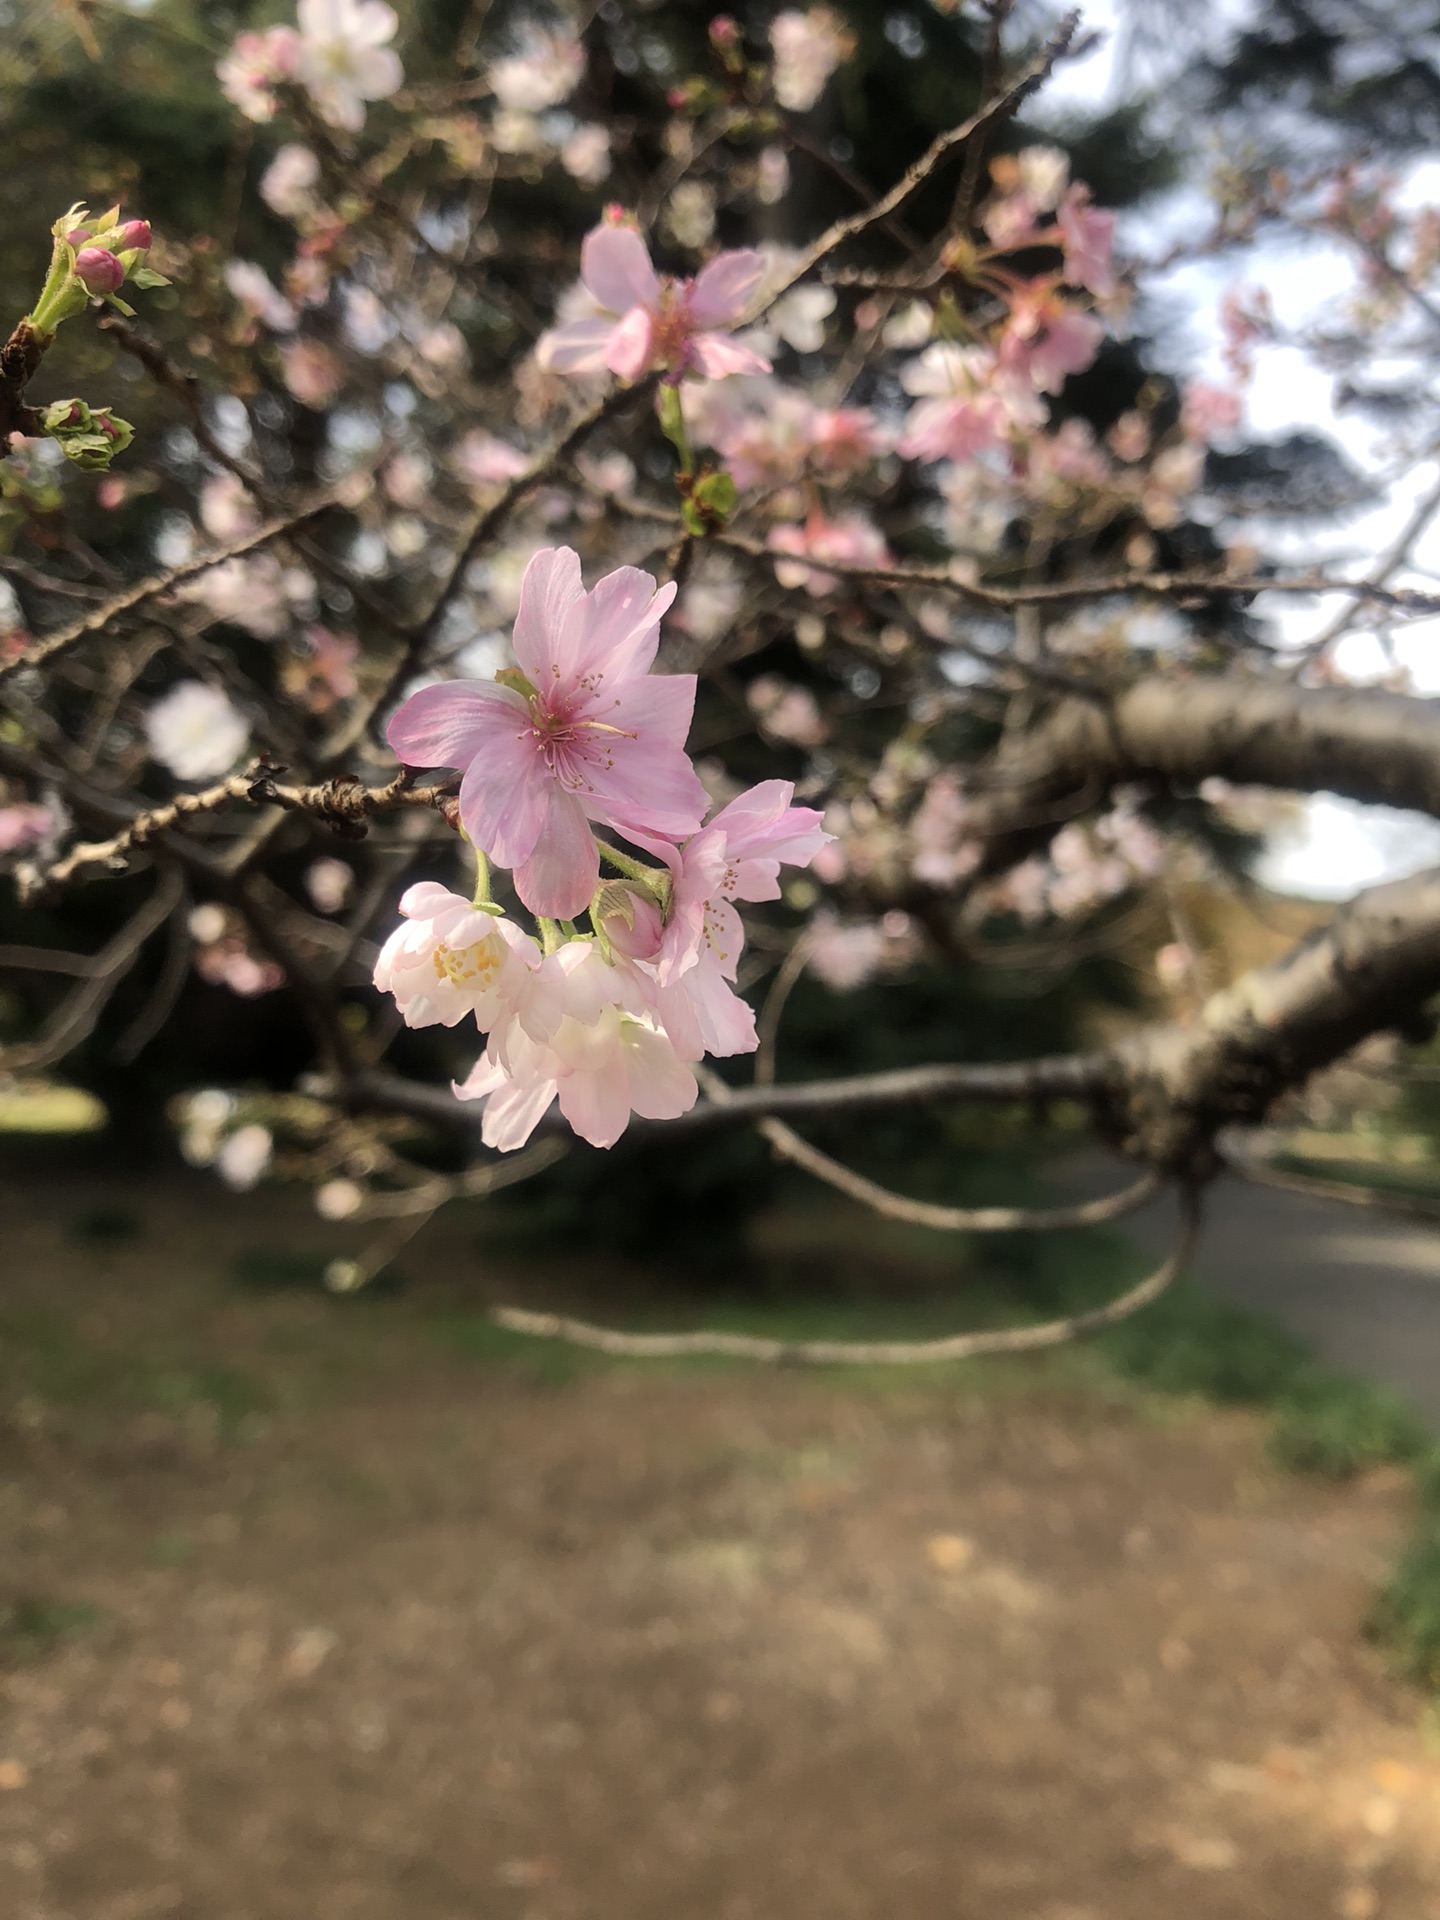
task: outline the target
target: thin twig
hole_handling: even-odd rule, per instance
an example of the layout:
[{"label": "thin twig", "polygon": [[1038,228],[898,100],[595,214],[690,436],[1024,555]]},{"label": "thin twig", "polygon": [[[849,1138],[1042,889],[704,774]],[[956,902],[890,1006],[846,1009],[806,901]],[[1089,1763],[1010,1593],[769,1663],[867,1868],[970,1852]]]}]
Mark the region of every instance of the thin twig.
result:
[{"label": "thin twig", "polygon": [[35,1039],[0,1051],[0,1068],[8,1072],[29,1071],[49,1064],[85,1038],[92,1030],[112,994],[138,956],[143,945],[179,904],[183,896],[182,878],[174,868],[166,868],[149,900],[127,921],[95,957],[85,982],[63,1002]]},{"label": "thin twig", "polygon": [[1182,1188],[1182,1222],[1177,1244],[1165,1261],[1137,1285],[1106,1305],[1032,1326],[981,1331],[913,1341],[790,1341],[707,1330],[688,1333],[629,1333],[564,1316],[505,1306],[494,1308],[491,1317],[498,1325],[517,1333],[557,1339],[622,1358],[669,1358],[713,1354],[777,1364],[804,1365],[903,1365],[930,1364],[998,1354],[1030,1352],[1058,1346],[1117,1324],[1158,1299],[1179,1275],[1188,1260],[1199,1223],[1199,1204],[1193,1188]]},{"label": "thin twig", "polygon": [[148,576],[106,599],[77,620],[46,635],[22,653],[0,661],[0,683],[27,669],[41,666],[86,639],[102,632],[113,620],[193,578],[228,561],[255,551],[348,499],[350,490],[343,481],[293,510],[268,520],[253,532],[190,559],[157,575]]}]

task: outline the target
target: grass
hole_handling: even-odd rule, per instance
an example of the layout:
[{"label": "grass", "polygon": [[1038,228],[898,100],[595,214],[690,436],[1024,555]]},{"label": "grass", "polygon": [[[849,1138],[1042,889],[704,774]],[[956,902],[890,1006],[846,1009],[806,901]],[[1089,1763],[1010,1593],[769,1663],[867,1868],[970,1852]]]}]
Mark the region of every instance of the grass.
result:
[{"label": "grass", "polygon": [[31,1665],[55,1650],[61,1642],[93,1630],[101,1618],[98,1608],[82,1603],[66,1602],[43,1596],[28,1596],[0,1606],[0,1665]]},{"label": "grass", "polygon": [[149,1354],[140,1355],[88,1342],[71,1318],[57,1309],[31,1306],[0,1313],[0,1341],[8,1367],[23,1381],[26,1390],[53,1404],[88,1408],[100,1403],[118,1404],[135,1410],[181,1415],[195,1408],[212,1408],[221,1438],[238,1439],[247,1417],[269,1410],[273,1399],[264,1384],[242,1369],[227,1364],[182,1364]]}]

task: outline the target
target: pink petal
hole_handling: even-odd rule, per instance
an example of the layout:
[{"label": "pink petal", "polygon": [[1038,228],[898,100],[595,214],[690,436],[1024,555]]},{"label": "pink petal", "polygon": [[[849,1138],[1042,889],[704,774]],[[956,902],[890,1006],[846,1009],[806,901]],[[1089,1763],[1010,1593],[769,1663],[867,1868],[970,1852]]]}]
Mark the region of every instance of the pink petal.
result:
[{"label": "pink petal", "polygon": [[460,1101],[470,1101],[485,1098],[511,1084],[502,1064],[494,1060],[488,1050],[479,1058],[464,1082],[452,1082],[452,1092]]},{"label": "pink petal", "polygon": [[558,1087],[561,1111],[575,1132],[595,1147],[608,1148],[619,1139],[627,1127],[631,1111],[624,1071],[617,1063],[615,1068],[593,1072],[576,1072],[563,1077]]},{"label": "pink petal", "polygon": [[770,372],[772,363],[750,347],[744,345],[730,334],[718,332],[703,332],[695,335],[690,343],[692,361],[707,378],[717,379],[736,374],[754,375]]},{"label": "pink petal", "polygon": [[589,232],[581,250],[581,279],[601,307],[615,314],[625,314],[635,307],[653,307],[659,300],[660,284],[642,238],[632,227],[605,223]]},{"label": "pink petal", "polygon": [[459,807],[462,824],[471,842],[502,866],[514,867],[530,855],[546,823],[548,798],[555,781],[535,745],[526,720],[504,733],[495,735],[470,763],[460,788]]},{"label": "pink petal", "polygon": [[694,1106],[698,1091],[694,1075],[677,1057],[674,1049],[664,1034],[642,1029],[631,1036],[627,1050],[629,1054],[629,1102],[635,1112],[645,1118],[666,1119],[677,1117]]},{"label": "pink petal", "polygon": [[494,1150],[505,1152],[514,1151],[525,1144],[555,1098],[556,1083],[553,1079],[526,1084],[513,1084],[494,1093],[488,1099],[482,1123],[482,1141]]},{"label": "pink petal", "polygon": [[512,732],[526,719],[526,705],[518,694],[501,687],[463,681],[427,686],[409,697],[392,718],[385,733],[389,743],[403,764],[420,767],[468,767],[477,752],[499,733]]},{"label": "pink petal", "polygon": [[520,899],[534,913],[556,919],[571,919],[586,909],[599,880],[599,857],[580,801],[551,780],[546,786],[544,819],[528,857],[514,863],[514,883]]},{"label": "pink petal", "polygon": [[728,326],[739,320],[764,275],[765,261],[758,251],[748,249],[722,252],[706,265],[695,279],[690,298],[690,310],[696,326],[703,329]]},{"label": "pink petal", "polygon": [[622,730],[609,738],[608,764],[592,764],[588,771],[590,790],[587,803],[590,814],[627,832],[631,827],[670,838],[685,838],[698,830],[709,800],[683,747],[692,714],[695,695],[694,675],[654,676],[628,683],[606,716],[608,723]]},{"label": "pink petal", "polygon": [[629,310],[614,330],[605,354],[605,364],[619,379],[634,380],[644,372],[650,361],[653,341],[653,325],[650,314],[644,307],[637,306]]},{"label": "pink petal", "polygon": [[514,653],[522,670],[538,689],[550,686],[560,657],[556,647],[568,612],[585,597],[579,557],[572,549],[562,547],[537,550],[527,566],[522,580],[513,636]]},{"label": "pink petal", "polygon": [[653,577],[640,569],[624,566],[603,577],[584,598],[568,607],[559,640],[551,656],[566,679],[603,675],[607,695],[619,680],[646,674],[658,648],[660,619],[674,600],[677,589],[673,581],[657,591]]},{"label": "pink petal", "polygon": [[615,320],[606,315],[575,320],[544,332],[537,343],[536,356],[540,365],[561,373],[583,374],[602,373],[607,370],[609,349],[617,329]]}]

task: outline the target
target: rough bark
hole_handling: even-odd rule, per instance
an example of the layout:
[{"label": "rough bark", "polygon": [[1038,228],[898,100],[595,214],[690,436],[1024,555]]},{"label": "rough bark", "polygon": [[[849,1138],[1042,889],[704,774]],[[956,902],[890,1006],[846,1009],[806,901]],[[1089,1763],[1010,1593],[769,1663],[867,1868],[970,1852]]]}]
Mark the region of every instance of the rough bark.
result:
[{"label": "rough bark", "polygon": [[1002,864],[1014,852],[1013,836],[1048,835],[1068,803],[1091,806],[1116,784],[1154,779],[1190,788],[1215,775],[1239,784],[1309,792],[1325,790],[1362,802],[1387,804],[1440,816],[1440,702],[1364,690],[1307,688],[1231,675],[1222,677],[1147,676],[1107,703],[1077,700],[1061,702],[1043,723],[996,759],[988,784],[974,796],[973,831],[994,842],[990,865]]}]

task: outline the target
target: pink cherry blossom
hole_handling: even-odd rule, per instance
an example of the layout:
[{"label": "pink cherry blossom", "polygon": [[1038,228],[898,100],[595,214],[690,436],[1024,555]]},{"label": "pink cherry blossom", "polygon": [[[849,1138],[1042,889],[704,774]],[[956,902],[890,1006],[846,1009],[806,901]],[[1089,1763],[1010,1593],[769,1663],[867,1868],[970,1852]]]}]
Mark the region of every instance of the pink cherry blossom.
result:
[{"label": "pink cherry blossom", "polygon": [[618,568],[585,593],[577,554],[566,547],[537,552],[525,571],[513,643],[526,688],[451,682],[422,689],[405,702],[387,729],[390,744],[406,765],[463,767],[460,815],[471,842],[514,873],[519,898],[534,912],[564,920],[584,910],[598,882],[598,857],[588,820],[681,840],[698,829],[707,798],[683,748],[697,690],[694,675],[650,676],[661,617],[675,596],[673,583],[657,591],[652,577],[634,568]]},{"label": "pink cherry blossom", "polygon": [[451,449],[450,461],[458,476],[469,485],[488,488],[501,484],[524,471],[529,463],[529,456],[498,436],[480,428],[471,428]]},{"label": "pink cherry blossom", "polygon": [[590,374],[608,371],[625,380],[635,380],[652,367],[662,368],[674,379],[769,372],[769,362],[727,330],[740,321],[765,269],[764,257],[752,250],[721,252],[693,280],[657,275],[640,233],[620,220],[608,218],[585,238],[581,255],[581,279],[594,311],[568,319],[542,337],[536,352],[541,364],[561,373]]},{"label": "pink cherry blossom", "polygon": [[48,809],[39,804],[19,803],[0,808],[0,854],[21,851],[45,838],[55,824]]},{"label": "pink cherry blossom", "polygon": [[869,921],[843,922],[829,910],[823,910],[816,914],[806,937],[806,963],[833,991],[852,991],[874,976],[885,962],[887,948],[886,934],[881,924]]},{"label": "pink cherry blossom", "polygon": [[451,1028],[471,1013],[483,1031],[513,1014],[526,988],[542,969],[543,957],[538,943],[507,919],[482,910],[436,883],[425,880],[409,888],[399,903],[404,920],[384,944],[374,970],[375,987],[393,995],[407,1026],[420,1027],[440,1024]]},{"label": "pink cherry blossom", "polygon": [[275,84],[297,77],[301,55],[301,40],[294,27],[278,26],[266,30],[241,32],[215,70],[224,95],[248,120],[267,123],[274,115],[278,104],[274,91]]},{"label": "pink cherry blossom", "polygon": [[817,598],[833,591],[841,584],[840,576],[802,562],[806,559],[834,562],[857,568],[884,568],[892,565],[892,557],[881,532],[861,515],[851,514],[832,521],[816,510],[803,525],[782,524],[772,528],[767,544],[778,554],[801,556],[796,559],[775,560],[776,577],[784,587],[805,589]]},{"label": "pink cherry blossom", "polygon": [[816,810],[792,806],[793,783],[773,779],[744,792],[719,811],[698,834],[677,849],[652,841],[641,841],[666,861],[673,882],[669,913],[653,953],[641,955],[654,963],[656,1011],[683,1059],[698,1059],[706,1052],[722,1057],[752,1050],[757,1045],[752,1011],[725,983],[735,980],[745,930],[733,902],[779,899],[779,865],[806,866],[830,839]]},{"label": "pink cherry blossom", "polygon": [[1078,183],[1070,187],[1056,213],[1063,245],[1065,280],[1071,285],[1085,288],[1103,299],[1116,291],[1116,283],[1111,262],[1115,223],[1115,214],[1093,208],[1088,188]]},{"label": "pink cherry blossom", "polygon": [[1052,288],[1043,286],[1023,293],[1015,303],[1001,338],[998,364],[1002,372],[1023,375],[1038,392],[1058,393],[1069,375],[1086,370],[1093,363],[1104,336],[1104,327],[1096,317],[1067,305]]},{"label": "pink cherry blossom", "polygon": [[549,1044],[529,1042],[506,1068],[489,1049],[466,1080],[454,1089],[460,1099],[486,1101],[481,1138],[494,1149],[509,1152],[523,1145],[555,1098],[574,1132],[594,1146],[608,1149],[624,1133],[632,1112],[651,1119],[674,1119],[692,1107],[699,1091],[693,1074],[654,1019],[611,1005],[591,1024],[566,1016]]},{"label": "pink cherry blossom", "polygon": [[992,353],[984,347],[963,348],[949,342],[936,342],[903,369],[901,383],[907,392],[923,398],[910,412],[897,450],[906,458],[972,460],[983,454],[1008,450],[1017,434],[1030,432],[1042,424],[1044,415],[1027,378],[1001,369]]}]

